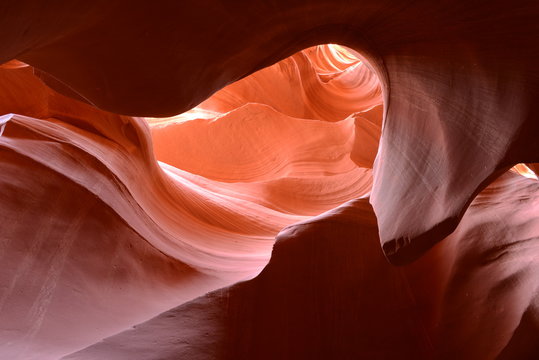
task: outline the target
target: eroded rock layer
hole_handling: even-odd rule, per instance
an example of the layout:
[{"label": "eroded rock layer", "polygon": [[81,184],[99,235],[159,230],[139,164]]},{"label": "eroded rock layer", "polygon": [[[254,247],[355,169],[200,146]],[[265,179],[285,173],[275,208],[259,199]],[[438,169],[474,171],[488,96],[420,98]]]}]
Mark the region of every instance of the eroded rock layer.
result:
[{"label": "eroded rock layer", "polygon": [[169,311],[145,323],[65,358],[71,360],[110,359],[174,359],[178,357],[193,359],[322,359],[334,358],[351,359],[363,358],[386,359],[533,359],[538,353],[538,313],[539,220],[536,216],[539,204],[539,182],[508,172],[481,193],[472,203],[456,231],[419,261],[399,268],[388,264],[378,244],[378,230],[374,213],[367,199],[357,199],[312,219],[288,227],[279,234],[270,263],[257,278],[207,295]]},{"label": "eroded rock layer", "polygon": [[[343,48],[329,53],[330,47],[319,47],[287,60],[295,69],[296,82],[282,82],[273,92],[296,90],[314,83],[321,89],[332,89],[332,82],[344,76],[354,78],[355,73],[374,81],[365,92],[363,81],[350,83],[349,90],[357,89],[351,112],[340,119],[315,118],[312,112],[305,112],[306,119],[293,117],[275,98],[270,104],[242,100],[234,104],[238,108],[220,113],[206,104],[219,104],[221,93],[195,110],[170,119],[148,119],[152,127],[153,145],[146,119],[108,113],[59,94],[44,84],[40,73],[22,63],[12,62],[0,68],[2,136],[1,210],[7,226],[2,234],[3,288],[0,304],[0,318],[3,325],[1,355],[13,359],[54,359],[89,345],[211,290],[255,276],[268,261],[275,236],[284,227],[325,211],[369,192],[372,184],[371,169],[358,167],[350,155],[360,140],[355,132],[358,117],[381,102],[379,87],[358,59],[332,70],[333,80],[322,81],[331,64],[340,64],[339,56],[348,54]],[[260,81],[255,76],[222,91],[230,96]],[[280,64],[260,73],[280,74]],[[333,56],[324,63],[319,58],[324,51]],[[158,163],[154,156],[153,147],[159,159],[167,162]],[[299,57],[305,62],[297,64],[294,59]]]},{"label": "eroded rock layer", "polygon": [[[0,236],[0,357],[12,359],[249,359],[309,358],[530,359],[538,357],[536,255],[539,143],[533,139],[537,126],[539,5],[530,0],[476,2],[328,1],[171,1],[6,1],[0,6],[0,216],[3,220]],[[315,46],[330,41],[348,46]]]},{"label": "eroded rock layer", "polygon": [[[329,42],[345,44],[362,53],[381,78],[386,104],[384,127],[371,200],[380,224],[380,236],[385,254],[393,263],[405,263],[414,259],[454,230],[468,205],[478,192],[498,175],[518,162],[537,162],[538,144],[527,137],[537,132],[538,71],[535,62],[539,50],[536,39],[539,29],[536,19],[539,9],[536,0],[518,0],[510,4],[501,0],[468,4],[455,0],[439,2],[365,1],[360,2],[317,0],[257,2],[243,0],[228,4],[213,0],[196,3],[165,0],[133,4],[124,0],[115,3],[78,1],[35,4],[29,1],[8,1],[0,18],[2,26],[0,63],[17,58],[43,70],[44,81],[59,91],[113,112],[133,115],[164,116],[186,111],[226,85],[309,46]],[[320,65],[325,71],[332,66]]]}]

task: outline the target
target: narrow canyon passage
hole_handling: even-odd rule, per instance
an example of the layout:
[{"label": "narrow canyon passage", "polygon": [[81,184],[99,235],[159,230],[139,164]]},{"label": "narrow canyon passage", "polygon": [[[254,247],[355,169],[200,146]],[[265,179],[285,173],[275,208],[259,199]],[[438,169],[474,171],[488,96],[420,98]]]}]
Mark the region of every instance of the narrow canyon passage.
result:
[{"label": "narrow canyon passage", "polygon": [[136,118],[110,114],[62,95],[46,86],[35,69],[20,62],[9,62],[0,71],[2,90],[6,96],[1,104],[5,122],[2,137],[4,214],[18,219],[3,233],[4,284],[1,317],[5,330],[2,354],[13,359],[53,359],[85,347],[209,291],[256,276],[268,262],[276,235],[285,227],[334,208],[354,198],[366,196],[372,187],[372,165],[379,139],[382,118],[381,87],[375,75],[348,50],[335,44],[310,48],[223,89],[191,111],[169,118]]},{"label": "narrow canyon passage", "polygon": [[180,2],[161,0],[151,3],[63,1],[44,3],[19,0],[0,5],[0,214],[2,221],[0,240],[0,359],[377,359],[534,359],[539,356],[538,319],[539,203],[537,121],[538,70],[536,65],[539,6],[534,1],[461,3],[457,2],[342,1]]}]

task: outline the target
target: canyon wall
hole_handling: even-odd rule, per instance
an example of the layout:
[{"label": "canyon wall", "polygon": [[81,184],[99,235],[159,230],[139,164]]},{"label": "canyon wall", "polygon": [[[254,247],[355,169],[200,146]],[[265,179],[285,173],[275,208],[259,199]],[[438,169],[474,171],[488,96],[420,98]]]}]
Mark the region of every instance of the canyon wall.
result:
[{"label": "canyon wall", "polygon": [[458,1],[276,1],[270,2],[168,1],[140,2],[32,1],[7,1],[0,6],[0,213],[3,220],[0,247],[3,269],[0,278],[0,357],[12,359],[97,359],[332,358],[435,358],[494,359],[533,358],[537,356],[537,286],[534,276],[537,259],[537,163],[539,159],[536,101],[539,95],[537,2],[529,0],[462,3]]}]

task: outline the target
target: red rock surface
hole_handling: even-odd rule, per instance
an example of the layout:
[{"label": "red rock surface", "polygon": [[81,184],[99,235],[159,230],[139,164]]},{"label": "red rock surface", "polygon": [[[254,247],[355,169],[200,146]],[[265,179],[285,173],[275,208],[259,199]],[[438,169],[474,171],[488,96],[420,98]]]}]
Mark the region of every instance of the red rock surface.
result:
[{"label": "red rock surface", "polygon": [[535,215],[539,209],[539,182],[509,172],[485,189],[472,203],[455,232],[413,265],[394,267],[387,262],[378,244],[376,218],[366,198],[354,200],[334,210],[284,229],[278,236],[271,261],[257,278],[207,295],[169,311],[147,322],[65,358],[70,360],[111,359],[266,359],[359,359],[534,359],[539,351],[538,291],[539,281],[536,275],[539,268],[539,220]]},{"label": "red rock surface", "polygon": [[[64,1],[38,2],[9,0],[0,5],[0,213],[3,220],[0,235],[0,359],[131,359],[296,358],[532,359],[538,356],[536,271],[538,142],[532,137],[537,133],[538,70],[536,65],[539,5],[531,0],[477,2],[313,1],[232,2],[159,0],[151,2]],[[343,46],[310,46],[337,42]]]},{"label": "red rock surface", "polygon": [[[9,225],[2,233],[2,254],[5,266],[2,275],[3,292],[0,301],[0,318],[5,330],[0,354],[11,359],[54,359],[89,345],[211,290],[255,276],[268,261],[275,236],[283,227],[321,213],[369,192],[372,184],[371,169],[357,167],[350,155],[359,138],[355,134],[355,115],[339,119],[296,118],[286,114],[275,98],[271,105],[246,100],[233,110],[221,113],[204,107],[208,104],[218,105],[221,98],[211,99],[196,110],[169,119],[149,119],[157,156],[170,164],[155,162],[149,128],[145,119],[111,114],[59,94],[46,86],[33,68],[14,64],[0,69],[3,120],[2,149],[2,215]],[[376,81],[373,90],[365,93],[360,81],[356,98],[364,100],[351,108],[354,114],[360,114],[381,101]],[[313,58],[308,75],[295,74],[297,80],[318,84],[320,89],[334,86],[331,81],[321,82],[320,76],[328,74]],[[336,79],[346,75],[345,68],[364,77],[366,70],[357,61],[331,75]],[[222,93],[229,94],[258,81],[256,77],[238,83]],[[298,83],[281,81],[279,89],[293,93]],[[262,71],[279,73],[280,64]],[[211,116],[191,119],[197,113]],[[295,56],[308,59],[307,52]],[[296,69],[301,67],[289,59]]]},{"label": "red rock surface", "polygon": [[[470,5],[455,1],[436,3],[388,1],[374,1],[355,3],[328,0],[258,3],[239,1],[226,5],[213,0],[194,3],[162,0],[134,5],[129,2],[61,2],[30,7],[28,1],[9,2],[2,17],[2,62],[17,58],[45,71],[48,83],[67,95],[75,92],[87,101],[109,111],[131,115],[164,116],[188,110],[223,86],[311,45],[327,42],[343,43],[362,53],[380,77],[385,93],[385,121],[379,156],[371,201],[377,214],[384,251],[392,262],[402,263],[412,260],[453,231],[472,198],[497,175],[516,163],[537,161],[537,143],[526,140],[526,134],[536,133],[537,68],[535,64],[538,7],[535,1],[519,0],[511,4],[499,1]],[[414,206],[414,211],[405,210],[407,206]]]}]

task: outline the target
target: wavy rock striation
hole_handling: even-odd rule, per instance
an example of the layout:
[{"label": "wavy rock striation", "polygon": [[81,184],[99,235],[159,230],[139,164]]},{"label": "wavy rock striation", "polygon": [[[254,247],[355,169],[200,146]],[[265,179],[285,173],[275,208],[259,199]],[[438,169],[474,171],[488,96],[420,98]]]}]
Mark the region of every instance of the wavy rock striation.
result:
[{"label": "wavy rock striation", "polygon": [[46,82],[63,93],[79,97],[105,110],[132,115],[165,116],[188,110],[224,86],[309,46],[329,42],[345,44],[362,53],[380,77],[385,93],[385,118],[371,199],[380,225],[380,235],[385,255],[394,263],[407,263],[452,232],[475,195],[494,178],[516,163],[537,161],[538,145],[526,137],[537,132],[536,100],[538,96],[536,56],[539,50],[536,44],[538,6],[534,0],[519,0],[509,5],[501,0],[485,3],[464,4],[459,1],[403,3],[395,0],[351,3],[347,1],[284,1],[257,3],[241,1],[225,5],[213,0],[198,3],[161,0],[156,2],[131,4],[125,1],[111,3],[79,1],[29,6],[29,1],[8,2],[1,18],[3,47],[0,62],[18,58],[46,72]]},{"label": "wavy rock striation", "polygon": [[[275,236],[284,227],[325,211],[369,192],[372,184],[371,169],[357,167],[350,157],[357,141],[354,116],[336,120],[295,118],[277,110],[282,108],[276,100],[269,104],[246,101],[236,109],[223,113],[201,108],[201,113],[213,115],[192,120],[193,111],[171,119],[149,119],[154,145],[146,120],[109,113],[59,94],[44,84],[41,74],[31,67],[12,62],[0,69],[0,109],[2,113],[1,160],[1,213],[6,225],[2,235],[1,255],[5,265],[1,280],[0,315],[3,331],[0,354],[11,359],[54,359],[89,345],[207,292],[256,275],[268,261]],[[365,95],[358,84],[358,98],[374,97],[353,108],[355,115],[367,110],[370,103],[381,100],[377,91]],[[309,64],[307,75],[296,74],[298,81],[308,75],[323,88],[318,75],[328,73]],[[357,61],[339,71],[365,72]],[[277,91],[296,87],[295,83],[282,83]],[[253,78],[242,81],[236,87],[248,87]],[[159,159],[169,162],[156,162],[153,147]],[[266,71],[276,73],[277,66]]]},{"label": "wavy rock striation", "polygon": [[529,359],[536,357],[539,326],[537,319],[539,282],[535,276],[539,265],[539,221],[536,216],[539,204],[539,182],[508,172],[481,193],[472,203],[456,231],[419,261],[411,265],[396,268],[388,264],[378,245],[378,230],[374,213],[366,198],[351,201],[334,210],[284,229],[277,238],[271,261],[257,278],[209,294],[171,310],[149,321],[65,358],[70,360],[111,359],[174,359],[179,357],[193,359],[326,359],[330,358],[423,359]]},{"label": "wavy rock striation", "polygon": [[[537,180],[539,145],[532,137],[537,131],[539,5],[531,0],[472,2],[302,0],[261,2],[182,1],[160,0],[145,2],[6,0],[0,7],[0,215],[3,220],[0,242],[0,357],[12,359],[108,359],[313,358],[515,359],[537,358]],[[316,46],[333,42],[348,46]]]}]

